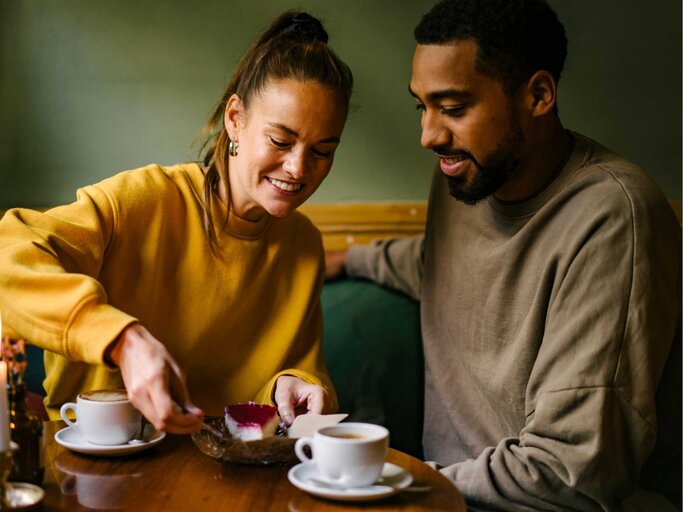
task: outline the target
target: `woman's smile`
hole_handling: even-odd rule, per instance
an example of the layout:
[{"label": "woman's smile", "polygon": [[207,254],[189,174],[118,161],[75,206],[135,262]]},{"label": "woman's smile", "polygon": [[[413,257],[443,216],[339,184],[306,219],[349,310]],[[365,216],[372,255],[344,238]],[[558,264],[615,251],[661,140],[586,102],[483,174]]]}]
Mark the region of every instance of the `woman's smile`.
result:
[{"label": "woman's smile", "polygon": [[300,183],[296,183],[285,181],[270,177],[266,176],[265,178],[267,182],[271,185],[276,192],[282,194],[292,196],[297,194],[306,184]]}]

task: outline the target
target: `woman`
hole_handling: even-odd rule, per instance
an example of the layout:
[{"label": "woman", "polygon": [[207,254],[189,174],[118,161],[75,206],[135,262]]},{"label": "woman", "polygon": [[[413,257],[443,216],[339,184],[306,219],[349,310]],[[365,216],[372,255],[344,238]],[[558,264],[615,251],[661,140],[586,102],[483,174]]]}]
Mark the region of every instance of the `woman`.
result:
[{"label": "woman", "polygon": [[41,213],[23,209],[10,210],[0,223],[0,310],[8,333],[45,348],[47,407],[50,418],[57,418],[60,405],[85,390],[125,386],[133,403],[156,428],[180,434],[198,430],[205,413],[220,416],[224,405],[249,400],[275,403],[283,420],[289,425],[297,411],[327,412],[337,404],[324,364],[320,342],[322,327],[319,294],[322,285],[323,261],[320,234],[304,216],[293,211],[315,191],[330,170],[346,119],[352,86],[351,72],[327,45],[327,35],[319,21],[305,13],[288,12],[280,16],[251,46],[241,60],[216,111],[207,124],[203,168],[193,163],[167,167],[155,165],[123,173],[78,191],[77,202]]}]

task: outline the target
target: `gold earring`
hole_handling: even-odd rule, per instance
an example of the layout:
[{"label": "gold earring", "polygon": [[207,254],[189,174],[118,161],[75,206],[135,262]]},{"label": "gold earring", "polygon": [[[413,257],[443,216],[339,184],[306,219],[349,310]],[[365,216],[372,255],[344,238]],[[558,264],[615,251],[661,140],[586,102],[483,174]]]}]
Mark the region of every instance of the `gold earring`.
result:
[{"label": "gold earring", "polygon": [[239,152],[239,143],[236,141],[230,140],[229,143],[228,149],[229,155],[234,157],[238,156]]}]

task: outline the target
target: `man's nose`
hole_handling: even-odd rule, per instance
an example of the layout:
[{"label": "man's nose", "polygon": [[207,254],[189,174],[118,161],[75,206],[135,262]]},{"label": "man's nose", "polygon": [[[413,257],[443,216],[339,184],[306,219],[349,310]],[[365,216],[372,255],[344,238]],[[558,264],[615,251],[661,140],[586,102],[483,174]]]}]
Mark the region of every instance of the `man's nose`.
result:
[{"label": "man's nose", "polygon": [[427,111],[423,115],[421,126],[422,130],[420,143],[423,148],[430,149],[440,146],[446,146],[450,145],[451,136],[450,132],[438,118],[438,114]]}]

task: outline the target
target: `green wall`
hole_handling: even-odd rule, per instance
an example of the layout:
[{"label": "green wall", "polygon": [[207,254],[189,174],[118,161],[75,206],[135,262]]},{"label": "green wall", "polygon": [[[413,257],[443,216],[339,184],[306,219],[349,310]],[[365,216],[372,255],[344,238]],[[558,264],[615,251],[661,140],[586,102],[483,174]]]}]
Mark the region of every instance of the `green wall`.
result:
[{"label": "green wall", "polygon": [[[277,13],[288,7],[304,7],[324,19],[333,46],[352,68],[356,79],[354,105],[332,173],[311,201],[328,202],[425,200],[434,158],[419,146],[419,116],[407,91],[413,47],[412,29],[433,0],[299,0],[295,3],[270,0],[222,1],[139,0],[0,0],[0,207],[43,206],[73,201],[75,189],[123,170],[154,162],[170,164],[195,158],[189,146],[223,90],[231,69],[249,42]],[[664,0],[654,3],[637,0],[552,0],[566,27],[570,43],[568,61],[560,90],[560,109],[565,125],[595,138],[644,166],[670,197],[681,198],[681,1]]]}]

